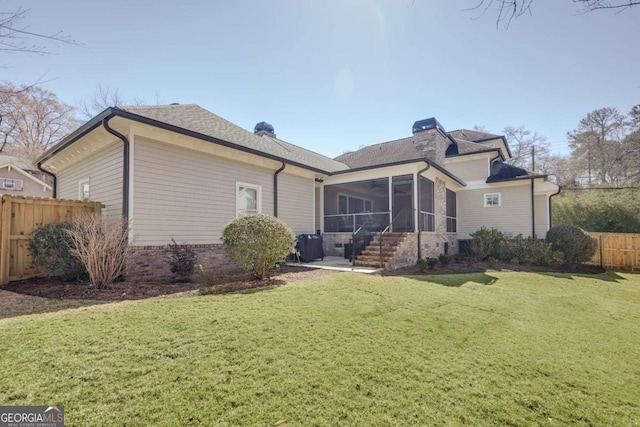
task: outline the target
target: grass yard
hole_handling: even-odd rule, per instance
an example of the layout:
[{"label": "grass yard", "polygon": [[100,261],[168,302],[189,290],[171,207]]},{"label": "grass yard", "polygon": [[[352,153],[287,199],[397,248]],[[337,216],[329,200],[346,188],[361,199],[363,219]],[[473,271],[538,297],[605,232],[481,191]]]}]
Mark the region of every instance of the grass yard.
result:
[{"label": "grass yard", "polygon": [[590,276],[505,272],[415,277],[380,277],[343,273],[251,293],[168,298],[87,306],[0,320],[0,405],[65,405],[67,426],[214,426],[273,425],[284,419],[287,426],[484,425],[640,425],[640,275],[613,273]]}]

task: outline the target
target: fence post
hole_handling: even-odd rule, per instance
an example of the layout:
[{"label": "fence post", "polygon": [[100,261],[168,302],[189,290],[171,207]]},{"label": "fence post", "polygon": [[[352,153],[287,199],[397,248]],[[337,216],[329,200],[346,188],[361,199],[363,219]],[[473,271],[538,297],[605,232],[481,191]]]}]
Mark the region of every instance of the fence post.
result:
[{"label": "fence post", "polygon": [[9,281],[9,271],[10,251],[11,217],[11,196],[7,195],[3,195],[2,197],[0,233],[0,285],[6,285]]},{"label": "fence post", "polygon": [[599,237],[600,255],[600,267],[603,268],[604,268],[604,257],[603,238],[603,233],[601,233]]}]

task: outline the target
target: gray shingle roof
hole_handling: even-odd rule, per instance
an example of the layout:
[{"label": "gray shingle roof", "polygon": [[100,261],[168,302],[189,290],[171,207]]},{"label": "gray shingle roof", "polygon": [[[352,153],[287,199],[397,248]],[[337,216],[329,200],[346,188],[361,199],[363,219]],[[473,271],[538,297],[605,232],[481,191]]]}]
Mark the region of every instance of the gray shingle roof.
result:
[{"label": "gray shingle roof", "polygon": [[[414,143],[411,137],[391,141],[372,145],[364,147],[356,151],[344,153],[334,159],[346,164],[351,168],[358,168],[382,164],[411,160],[417,160],[425,158],[424,153]],[[425,132],[431,132],[430,130]]]},{"label": "gray shingle roof", "polygon": [[265,136],[259,136],[238,126],[207,110],[195,104],[181,104],[177,105],[145,106],[134,106],[120,107],[122,110],[206,136],[218,139],[280,158],[325,171],[330,172],[347,169],[345,164],[278,139]]},{"label": "gray shingle roof", "polygon": [[26,159],[19,157],[4,155],[0,155],[0,165],[11,164],[21,169],[26,171],[33,170],[37,169],[36,165],[32,162]]},{"label": "gray shingle roof", "polygon": [[490,139],[497,139],[503,136],[480,131],[464,129],[460,129],[449,132],[449,133],[453,138],[458,139],[474,142]]}]

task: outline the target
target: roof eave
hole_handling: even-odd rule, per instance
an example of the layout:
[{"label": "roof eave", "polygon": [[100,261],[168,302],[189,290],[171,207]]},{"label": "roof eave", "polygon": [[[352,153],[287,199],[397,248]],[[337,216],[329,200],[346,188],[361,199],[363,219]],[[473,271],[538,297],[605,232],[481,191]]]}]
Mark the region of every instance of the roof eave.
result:
[{"label": "roof eave", "polygon": [[543,179],[547,180],[548,176],[547,174],[537,174],[535,175],[527,175],[510,178],[508,178],[492,180],[491,181],[489,177],[486,181],[486,183],[506,182],[513,181],[520,181],[534,179]]},{"label": "roof eave", "polygon": [[337,171],[330,174],[330,176],[354,172],[364,171],[386,167],[390,167],[414,163],[427,163],[462,186],[466,186],[467,185],[464,181],[445,169],[441,166],[428,159],[411,159],[409,160],[405,160],[399,161],[353,168],[341,171]]},{"label": "roof eave", "polygon": [[113,108],[109,107],[77,129],[39,157],[36,160],[36,164],[41,164],[48,160],[56,154],[61,151],[92,131],[100,125],[101,125],[103,119],[113,116],[115,112]]},{"label": "roof eave", "polygon": [[153,126],[220,145],[281,162],[325,175],[331,174],[330,172],[294,161],[253,149],[193,131],[123,110],[116,107],[110,107],[99,114],[84,125],[75,131],[57,145],[37,159],[37,163],[42,163],[90,132],[99,126],[105,118],[117,116],[126,119]]},{"label": "roof eave", "polygon": [[512,157],[512,153],[511,152],[505,136],[501,135],[497,135],[496,137],[479,139],[472,142],[479,143],[480,143],[497,139],[502,139],[504,145],[510,158]]},{"label": "roof eave", "polygon": [[500,155],[503,161],[505,160],[503,153],[502,155],[502,150],[499,148],[490,148],[472,152],[455,154],[447,156],[446,158],[451,158],[465,156],[470,155],[487,153],[494,152],[498,152]]}]

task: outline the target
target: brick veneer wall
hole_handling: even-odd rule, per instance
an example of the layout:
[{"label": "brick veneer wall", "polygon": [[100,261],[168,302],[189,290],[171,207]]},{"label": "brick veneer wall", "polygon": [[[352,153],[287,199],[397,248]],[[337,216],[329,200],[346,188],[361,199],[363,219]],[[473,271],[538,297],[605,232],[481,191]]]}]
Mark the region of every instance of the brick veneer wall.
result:
[{"label": "brick veneer wall", "polygon": [[[130,246],[128,249],[128,255],[125,268],[125,275],[127,279],[140,281],[167,280],[173,278],[168,261],[171,250],[167,244],[160,246]],[[202,264],[203,268],[208,272],[214,275],[240,272],[224,254],[222,244],[209,244],[207,245],[191,245],[198,257],[198,264]]]},{"label": "brick veneer wall", "polygon": [[344,256],[344,244],[349,242],[350,239],[352,239],[352,233],[324,233],[323,236],[323,247],[325,256]]}]

